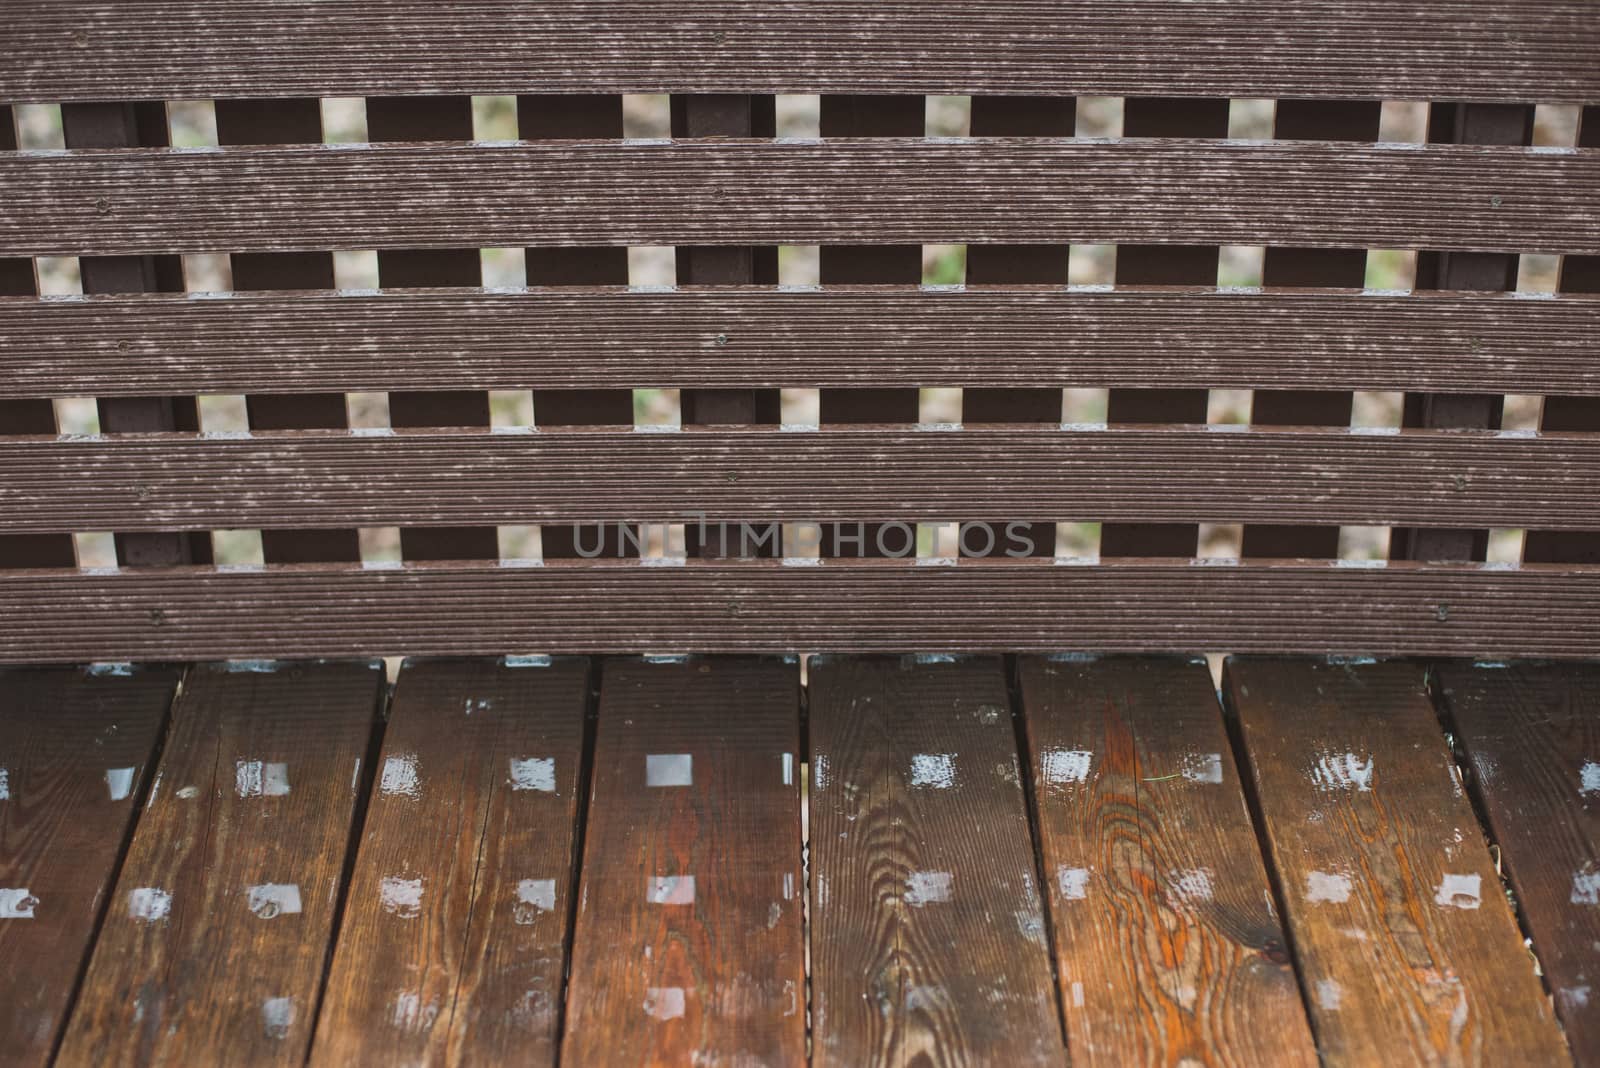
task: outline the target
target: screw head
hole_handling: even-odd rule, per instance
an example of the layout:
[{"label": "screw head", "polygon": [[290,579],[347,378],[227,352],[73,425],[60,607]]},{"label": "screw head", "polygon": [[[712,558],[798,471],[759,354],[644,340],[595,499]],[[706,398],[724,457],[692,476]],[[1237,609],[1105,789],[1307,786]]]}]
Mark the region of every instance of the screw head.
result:
[{"label": "screw head", "polygon": [[94,206],[97,213],[104,215],[110,213],[111,209],[111,204],[108,198],[103,197],[96,199]]}]

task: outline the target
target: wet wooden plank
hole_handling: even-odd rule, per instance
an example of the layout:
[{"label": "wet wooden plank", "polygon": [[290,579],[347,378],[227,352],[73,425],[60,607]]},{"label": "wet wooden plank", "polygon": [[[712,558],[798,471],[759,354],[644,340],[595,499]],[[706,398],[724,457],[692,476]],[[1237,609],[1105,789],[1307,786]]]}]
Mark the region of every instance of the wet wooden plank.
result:
[{"label": "wet wooden plank", "polygon": [[0,673],[0,960],[10,962],[0,970],[0,1055],[7,1065],[46,1065],[64,1022],[130,830],[179,675],[177,670],[107,666],[96,669],[17,670]]},{"label": "wet wooden plank", "polygon": [[1425,689],[1423,667],[1411,663],[1230,658],[1225,671],[1226,695],[1238,726],[1263,827],[1318,1045],[1326,1064],[1564,1064],[1570,1061],[1552,1010],[1538,981]]},{"label": "wet wooden plank", "polygon": [[1600,664],[1452,663],[1436,666],[1435,686],[1468,759],[1494,840],[1499,844],[1503,861],[1576,1061],[1600,1064],[1600,998],[1593,995],[1600,977],[1600,822]]},{"label": "wet wooden plank", "polygon": [[810,660],[811,887],[814,1059],[815,1065],[1029,1063],[1063,1058],[1062,1039],[1048,956],[1048,938],[1002,662],[997,658],[859,657],[825,656]]},{"label": "wet wooden plank", "polygon": [[562,1058],[566,1064],[802,1064],[806,1055],[799,768],[799,670],[793,659],[716,658],[609,661],[604,665]]},{"label": "wet wooden plank", "polygon": [[300,1064],[307,1053],[335,917],[367,747],[384,680],[381,663],[245,664],[192,667],[175,706],[161,763],[106,915],[61,1052],[59,1064]]},{"label": "wet wooden plank", "polygon": [[1019,677],[1069,1050],[1074,1064],[1315,1065],[1317,1059],[1285,937],[1277,915],[1209,671],[1203,658],[1027,657],[1019,661]]},{"label": "wet wooden plank", "polygon": [[409,661],[399,675],[317,1032],[312,1064],[371,1064],[554,1063],[570,905],[588,673],[587,660]]}]

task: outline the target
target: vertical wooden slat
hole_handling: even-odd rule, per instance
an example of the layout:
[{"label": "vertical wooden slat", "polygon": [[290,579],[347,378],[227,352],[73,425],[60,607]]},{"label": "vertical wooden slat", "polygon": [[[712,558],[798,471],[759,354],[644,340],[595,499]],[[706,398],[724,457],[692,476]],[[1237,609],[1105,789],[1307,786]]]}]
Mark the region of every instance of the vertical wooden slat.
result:
[{"label": "vertical wooden slat", "polygon": [[541,665],[509,666],[503,661],[407,662],[399,676],[317,1033],[312,1063],[329,1065],[377,1064],[554,1063],[568,929],[588,675],[586,660],[565,658]]},{"label": "vertical wooden slat", "polygon": [[132,841],[61,1049],[59,1064],[301,1064],[307,1053],[332,934],[368,741],[384,682],[382,664],[320,663],[192,667],[175,706],[162,760]]},{"label": "vertical wooden slat", "polygon": [[1047,929],[1022,784],[1017,741],[1001,662],[998,658],[813,657],[809,719],[811,754],[811,931],[814,1065],[1049,1064],[1062,1059],[1060,1022],[1050,972]]},{"label": "vertical wooden slat", "polygon": [[[776,135],[775,97],[767,95],[679,95],[671,99],[672,135],[677,138],[700,137],[772,137]],[[775,285],[778,281],[778,251],[776,247],[710,246],[676,248],[677,281],[679,285]],[[680,395],[683,425],[753,424],[778,425],[781,421],[781,397],[779,389],[736,390],[720,389],[690,389]],[[754,529],[750,538],[742,525],[707,526],[704,539],[698,523],[686,526],[686,553],[699,556],[776,557],[783,555],[781,526],[771,523]],[[731,336],[728,343],[739,344],[739,339]]]},{"label": "vertical wooden slat", "polygon": [[1209,672],[1203,659],[1111,657],[1080,659],[1026,657],[1018,665],[1069,1050],[1074,1065],[1177,1064],[1314,1065],[1318,1062],[1283,930],[1277,916]]},{"label": "vertical wooden slat", "polygon": [[[1433,143],[1524,145],[1531,143],[1534,111],[1532,105],[1436,103],[1431,108],[1427,137]],[[1517,254],[1425,251],[1418,253],[1416,289],[1503,291],[1516,289],[1519,261]],[[1505,397],[1496,394],[1406,394],[1402,425],[1445,429],[1490,428],[1499,426]],[[1456,560],[1484,560],[1487,552],[1488,531],[1433,528],[1396,528],[1392,534],[1390,558],[1431,561]]]},{"label": "vertical wooden slat", "polygon": [[[974,96],[971,102],[971,135],[976,136],[1034,136],[1071,137],[1076,129],[1076,98]],[[967,247],[966,276],[968,286],[1031,284],[1065,285],[1068,281],[1070,246],[973,244]],[[1062,392],[1058,389],[966,388],[962,395],[962,423],[978,425],[989,423],[1060,423],[1062,414]],[[1035,556],[1053,556],[1057,534],[1053,520],[1029,523],[1025,530]],[[1014,517],[984,520],[993,530],[1001,553],[1010,545],[1005,527]],[[988,544],[981,531],[961,539],[960,550],[964,556],[970,541],[976,554]]]},{"label": "vertical wooden slat", "polygon": [[[165,103],[159,101],[128,103],[78,103],[62,105],[64,135],[67,148],[163,147],[169,143]],[[175,255],[81,257],[80,262],[82,285],[85,294],[144,292],[183,292],[185,287],[181,258]],[[101,398],[98,403],[100,428],[105,433],[199,430],[197,405],[194,397],[143,397],[139,398]],[[209,533],[115,533],[118,562],[135,566],[163,566],[187,563],[209,563],[212,555]],[[109,197],[95,209],[114,218],[118,205]]]},{"label": "vertical wooden slat", "polygon": [[804,1064],[805,1014],[799,766],[799,670],[793,660],[717,657],[654,662],[615,659],[604,666],[561,1063],[574,1065]]},{"label": "vertical wooden slat", "polygon": [[[72,567],[75,562],[75,549],[71,534],[53,535],[0,535],[0,569],[47,567]],[[54,405],[49,398],[0,400],[0,435],[17,434],[53,434],[57,432]],[[33,296],[38,293],[33,259],[20,258],[0,258],[0,296]],[[16,151],[18,144],[12,109],[9,105],[0,104],[0,151]]]},{"label": "vertical wooden slat", "polygon": [[[519,136],[526,140],[624,137],[623,98],[615,94],[579,94],[562,96],[521,96],[517,98]],[[616,247],[526,249],[526,281],[529,286],[627,285],[629,281],[628,248]],[[532,393],[536,423],[542,426],[607,425],[631,426],[634,421],[632,390],[558,390],[533,388]],[[547,524],[541,527],[542,554],[546,559],[575,558],[580,545],[592,556],[597,547],[606,558],[638,554],[638,549],[625,541],[614,523],[597,530]]]},{"label": "vertical wooden slat", "polygon": [[1600,664],[1469,664],[1453,663],[1436,666],[1437,690],[1474,773],[1476,787],[1545,976],[1577,1062],[1600,1065],[1600,998],[1592,996],[1600,979]]},{"label": "vertical wooden slat", "polygon": [[[1547,563],[1551,562],[1600,563],[1600,532],[1556,532],[1531,530],[1526,533],[1523,557],[1525,562]],[[1589,397],[1545,396],[1541,418],[1541,429],[1557,432],[1600,432],[1600,399]],[[1600,294],[1600,256],[1565,256],[1561,263],[1558,289],[1564,293]],[[1582,109],[1577,143],[1581,148],[1600,148],[1600,104]]]},{"label": "vertical wooden slat", "polygon": [[[1274,134],[1277,139],[1375,142],[1379,137],[1381,102],[1279,100],[1275,111]],[[1366,250],[1308,249],[1273,246],[1264,251],[1263,284],[1267,286],[1307,286],[1359,288],[1365,285]],[[1300,426],[1350,426],[1353,394],[1349,391],[1256,390],[1253,395],[1251,421],[1255,425]],[[1339,527],[1302,527],[1271,524],[1246,524],[1243,528],[1241,555],[1245,557],[1334,558],[1339,554]]]},{"label": "vertical wooden slat", "polygon": [[[917,137],[926,131],[926,98],[921,96],[878,96],[825,94],[820,97],[820,134],[824,137]],[[819,274],[821,285],[920,283],[922,275],[922,247],[915,245],[892,246],[823,245],[819,251]],[[819,420],[822,425],[841,423],[917,423],[920,410],[919,391],[907,389],[820,389]],[[860,524],[825,524],[821,530],[821,556],[880,556],[879,537],[890,552],[904,554],[905,531],[876,523]],[[909,554],[915,554],[915,526],[911,526]]]},{"label": "vertical wooden slat", "polygon": [[1535,972],[1426,692],[1423,667],[1405,662],[1349,663],[1279,659],[1229,659],[1224,681],[1283,904],[1312,1023],[1324,1064],[1569,1064],[1564,1041]]},{"label": "vertical wooden slat", "polygon": [[[368,136],[371,142],[436,141],[465,141],[473,138],[471,97],[465,96],[370,98],[366,101]],[[470,249],[380,250],[378,254],[379,284],[385,288],[440,286],[482,286],[481,250]],[[390,424],[394,427],[488,427],[491,423],[488,393],[479,390],[392,392],[389,396]],[[404,528],[400,531],[402,556],[409,560],[498,559],[498,533],[494,527],[450,528]]]},{"label": "vertical wooden slat", "polygon": [[[1124,135],[1128,137],[1227,137],[1230,105],[1228,99],[1128,98],[1124,104]],[[1216,285],[1219,251],[1216,246],[1152,245],[1120,245],[1117,250],[1115,282],[1119,285]],[[1204,390],[1153,389],[1110,389],[1107,418],[1110,423],[1206,423],[1209,392]],[[1197,524],[1141,524],[1107,523],[1102,526],[1100,554],[1105,557],[1148,556],[1194,557],[1198,547]]]},{"label": "vertical wooden slat", "polygon": [[10,1066],[47,1064],[65,1020],[147,779],[147,771],[178,679],[177,671],[128,668],[86,672],[74,669],[20,670],[0,673],[0,960],[11,962],[0,970],[0,1058]]},{"label": "vertical wooden slat", "polygon": [[[214,104],[219,144],[321,144],[323,135],[320,101],[309,98],[273,100],[217,100]],[[230,258],[235,291],[329,289],[336,285],[332,252],[286,253],[235,253]],[[248,419],[251,429],[340,429],[348,427],[346,397],[337,393],[260,395],[246,396]],[[288,563],[360,560],[360,547],[356,529],[325,531],[262,530],[263,557],[267,563]]]}]

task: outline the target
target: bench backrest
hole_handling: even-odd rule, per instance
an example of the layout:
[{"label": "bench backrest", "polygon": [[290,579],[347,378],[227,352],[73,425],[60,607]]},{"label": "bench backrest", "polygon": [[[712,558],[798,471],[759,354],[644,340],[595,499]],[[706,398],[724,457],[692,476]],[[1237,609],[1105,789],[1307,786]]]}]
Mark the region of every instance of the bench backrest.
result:
[{"label": "bench backrest", "polygon": [[727,0],[666,7],[632,0],[450,4],[417,0],[135,0],[90,6],[13,0],[0,90],[0,662],[589,651],[1202,650],[1497,656],[1600,656],[1600,23],[1592,0],[980,1]]}]

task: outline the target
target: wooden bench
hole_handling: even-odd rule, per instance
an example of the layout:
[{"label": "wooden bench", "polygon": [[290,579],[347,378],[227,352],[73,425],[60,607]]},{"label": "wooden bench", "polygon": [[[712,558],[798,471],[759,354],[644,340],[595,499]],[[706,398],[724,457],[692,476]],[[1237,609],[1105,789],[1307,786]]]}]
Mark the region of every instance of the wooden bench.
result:
[{"label": "wooden bench", "polygon": [[70,5],[11,0],[0,87],[0,1054],[4,1064],[1123,1065],[1600,1064],[1600,19],[1591,0],[845,3],[834,0],[434,2],[415,0],[146,0]]}]

